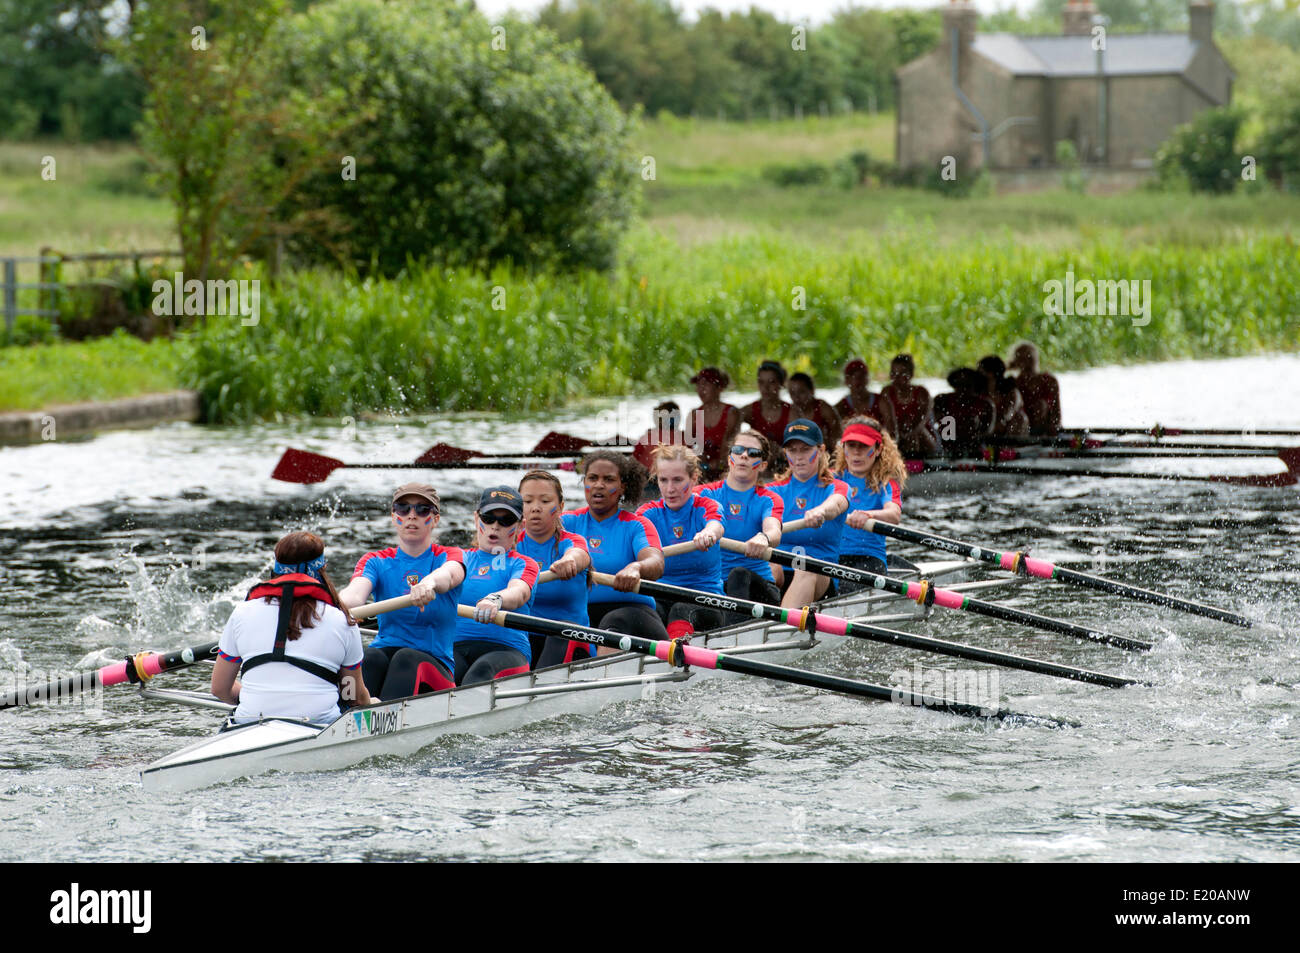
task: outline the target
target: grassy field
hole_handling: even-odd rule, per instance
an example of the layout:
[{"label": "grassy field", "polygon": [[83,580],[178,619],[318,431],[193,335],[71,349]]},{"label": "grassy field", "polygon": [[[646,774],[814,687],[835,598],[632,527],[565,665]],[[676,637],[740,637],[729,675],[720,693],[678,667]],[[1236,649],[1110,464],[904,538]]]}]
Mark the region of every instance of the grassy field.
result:
[{"label": "grassy field", "polygon": [[[761,177],[768,163],[833,162],[860,148],[881,159],[892,155],[893,117],[854,116],[746,124],[674,119],[646,121],[638,132],[637,151],[655,158],[656,176],[645,184],[645,219],[630,236],[617,272],[607,276],[427,273],[361,285],[322,273],[296,275],[263,300],[267,316],[256,330],[216,325],[198,341],[132,346],[127,341],[0,351],[0,410],[197,385],[218,419],[251,419],[260,415],[442,407],[540,408],[584,395],[653,388],[685,374],[692,363],[717,362],[746,379],[757,356],[784,355],[793,366],[826,374],[848,354],[880,355],[910,348],[926,374],[1030,336],[1043,344],[1053,367],[1300,347],[1300,261],[1292,234],[1300,215],[1300,197],[1263,193],[1212,197],[1146,192],[1097,197],[1057,191],[955,199],[911,189],[779,188]],[[172,246],[171,211],[146,185],[140,154],[129,148],[0,145],[0,254],[33,254],[45,244],[68,252]],[[1149,327],[1044,317],[1041,284],[1069,268],[1106,278],[1152,278],[1157,317]],[[557,370],[532,375],[529,394],[511,387],[520,370],[499,353],[465,364],[485,322],[523,342],[531,367]],[[484,288],[507,287],[507,311],[492,310]],[[41,181],[40,161],[48,153],[58,161],[56,182]],[[792,308],[794,287],[806,289],[807,311]],[[266,356],[286,353],[283,366]]]}]

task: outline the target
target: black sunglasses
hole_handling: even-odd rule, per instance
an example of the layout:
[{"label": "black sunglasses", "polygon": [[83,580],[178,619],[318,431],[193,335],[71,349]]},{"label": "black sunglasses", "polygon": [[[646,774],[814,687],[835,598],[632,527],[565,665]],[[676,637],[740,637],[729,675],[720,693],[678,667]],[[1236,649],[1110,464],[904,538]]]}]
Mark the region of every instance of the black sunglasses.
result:
[{"label": "black sunglasses", "polygon": [[418,517],[424,517],[437,512],[436,508],[430,504],[425,503],[411,504],[413,503],[395,502],[392,506],[392,512],[397,515],[404,517],[410,515],[413,510]]},{"label": "black sunglasses", "polygon": [[755,459],[763,457],[763,450],[759,448],[751,447],[740,445],[733,445],[730,449],[731,455],[746,456]]},{"label": "black sunglasses", "polygon": [[480,513],[479,518],[486,525],[498,525],[507,528],[514,525],[519,521],[519,517],[512,513],[507,511],[496,510],[486,513]]}]

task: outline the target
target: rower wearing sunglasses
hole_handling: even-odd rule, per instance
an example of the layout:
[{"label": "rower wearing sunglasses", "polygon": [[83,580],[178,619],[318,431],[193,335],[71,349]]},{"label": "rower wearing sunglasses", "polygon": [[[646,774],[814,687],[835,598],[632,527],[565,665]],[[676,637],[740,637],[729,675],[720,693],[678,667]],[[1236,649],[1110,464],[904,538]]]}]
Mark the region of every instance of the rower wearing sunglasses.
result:
[{"label": "rower wearing sunglasses", "polygon": [[393,494],[391,513],[398,535],[398,546],[364,554],[356,565],[351,582],[338,595],[348,609],[363,605],[372,594],[379,601],[411,594],[414,606],[385,613],[378,617],[379,634],[366,649],[362,669],[364,682],[374,696],[391,699],[452,687],[454,668],[453,647],[456,630],[456,604],[465,575],[463,551],[456,547],[444,547],[433,542],[433,532],[441,519],[438,492],[428,484],[410,483],[398,487]]},{"label": "rower wearing sunglasses", "polygon": [[759,475],[770,452],[766,438],[754,429],[738,433],[729,449],[727,478],[700,487],[698,493],[715,501],[720,509],[725,537],[746,543],[746,554],[722,550],[721,573],[725,593],[732,597],[772,604],[778,603],[781,596],[770,565],[764,558],[766,547],[779,545],[784,504],[776,494],[759,484]]},{"label": "rower wearing sunglasses", "polygon": [[472,684],[529,671],[531,650],[527,632],[491,624],[501,609],[531,614],[534,587],[540,570],[536,561],[516,551],[518,528],[523,516],[522,498],[514,488],[502,485],[484,489],[475,512],[475,548],[464,553],[465,580],[458,601],[475,609],[474,619],[459,618],[456,625],[455,648],[456,684]]},{"label": "rower wearing sunglasses", "polygon": [[[906,465],[894,441],[873,417],[856,416],[849,419],[832,463],[832,471],[849,487],[849,509],[840,547],[840,564],[884,574],[887,569],[885,537],[865,529],[869,519],[895,524],[901,521],[901,489],[906,480]],[[842,581],[842,591],[851,592],[866,586]]]}]

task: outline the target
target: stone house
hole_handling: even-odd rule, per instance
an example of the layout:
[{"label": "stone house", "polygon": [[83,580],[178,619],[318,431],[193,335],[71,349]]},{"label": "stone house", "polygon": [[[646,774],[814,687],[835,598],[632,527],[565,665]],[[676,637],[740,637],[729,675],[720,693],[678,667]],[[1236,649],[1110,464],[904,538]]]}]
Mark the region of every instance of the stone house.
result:
[{"label": "stone house", "polygon": [[1069,0],[1064,8],[1062,35],[1036,36],[977,32],[977,12],[967,0],[951,0],[943,12],[943,35],[938,48],[896,70],[897,104],[896,153],[900,167],[937,166],[947,156],[955,156],[960,164],[1005,169],[1047,168],[1055,165],[1056,142],[1071,140],[1085,165],[1116,170],[1149,168],[1156,150],[1177,126],[1191,121],[1200,111],[1230,103],[1234,73],[1213,40],[1214,4],[1209,0],[1191,0],[1188,33],[1118,34],[1106,32],[1091,0]]}]

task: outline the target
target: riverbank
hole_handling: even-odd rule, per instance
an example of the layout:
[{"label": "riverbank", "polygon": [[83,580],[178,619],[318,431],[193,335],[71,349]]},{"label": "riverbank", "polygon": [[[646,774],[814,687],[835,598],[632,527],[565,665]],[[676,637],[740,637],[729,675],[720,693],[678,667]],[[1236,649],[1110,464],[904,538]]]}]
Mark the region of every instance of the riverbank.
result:
[{"label": "riverbank", "polygon": [[200,419],[201,405],[197,391],[178,390],[172,392],[77,404],[56,404],[34,412],[16,412],[0,413],[0,446],[29,444],[90,435],[106,430],[154,426],[161,423],[176,421],[195,422]]}]

